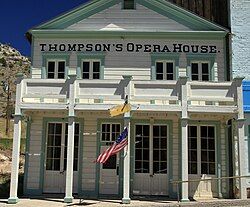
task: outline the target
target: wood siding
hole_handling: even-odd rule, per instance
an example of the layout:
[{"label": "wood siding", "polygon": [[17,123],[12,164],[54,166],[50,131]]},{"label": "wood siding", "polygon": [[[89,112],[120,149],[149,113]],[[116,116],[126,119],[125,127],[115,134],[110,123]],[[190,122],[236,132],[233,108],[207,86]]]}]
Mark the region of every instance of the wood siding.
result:
[{"label": "wood siding", "polygon": [[[157,44],[162,46],[167,45],[173,45],[173,43],[187,45],[212,45],[216,46],[218,51],[221,51],[215,55],[215,63],[217,63],[218,72],[215,75],[215,80],[224,81],[225,77],[224,52],[224,45],[223,40],[191,40],[159,39],[126,39],[122,40],[112,39],[108,40],[86,39],[78,39],[74,40],[62,39],[53,40],[49,39],[35,39],[34,46],[33,66],[32,73],[32,78],[41,78],[41,71],[43,66],[42,64],[43,60],[42,53],[40,50],[40,44],[74,44],[97,44],[95,43],[104,44],[117,44],[121,43],[126,46],[128,43],[141,44]],[[126,52],[128,51],[121,52],[112,51],[108,52],[105,52],[104,79],[122,79],[122,75],[132,75],[134,80],[151,80],[151,53],[141,51],[139,52]],[[76,73],[77,63],[77,54],[81,54],[76,52],[72,52],[68,54],[70,55],[69,67],[72,72]],[[180,53],[179,68],[181,73],[185,73],[187,66],[188,68],[186,53]],[[166,59],[171,59],[171,57],[168,57],[168,53],[164,53],[166,54]]]},{"label": "wood siding", "polygon": [[122,10],[122,4],[117,4],[99,13],[95,14],[68,27],[66,30],[94,31],[141,31],[145,32],[148,31],[153,32],[176,31],[191,31],[191,29],[184,25],[175,21],[172,19],[155,12],[139,4],[136,5],[136,10]]},{"label": "wood siding", "polygon": [[166,0],[173,3],[203,17],[207,19],[208,20],[212,21],[225,27],[229,27],[228,16],[229,11],[228,2],[227,0]]}]

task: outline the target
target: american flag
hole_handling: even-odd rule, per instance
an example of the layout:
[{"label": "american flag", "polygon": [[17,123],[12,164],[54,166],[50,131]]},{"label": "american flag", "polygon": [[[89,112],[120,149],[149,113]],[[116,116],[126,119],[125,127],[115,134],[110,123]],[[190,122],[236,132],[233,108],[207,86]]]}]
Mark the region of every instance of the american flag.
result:
[{"label": "american flag", "polygon": [[128,130],[129,129],[125,128],[122,133],[121,133],[116,141],[107,149],[99,155],[96,161],[97,162],[101,163],[105,163],[109,158],[111,156],[118,153],[120,151],[128,144],[127,136],[128,134]]}]

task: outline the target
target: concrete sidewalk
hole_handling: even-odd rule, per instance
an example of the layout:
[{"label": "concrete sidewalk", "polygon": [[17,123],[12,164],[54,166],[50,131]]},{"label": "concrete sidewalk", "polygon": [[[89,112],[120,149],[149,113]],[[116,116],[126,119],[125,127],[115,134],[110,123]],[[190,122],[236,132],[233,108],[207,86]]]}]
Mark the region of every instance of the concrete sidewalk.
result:
[{"label": "concrete sidewalk", "polygon": [[63,203],[63,199],[47,198],[36,198],[32,199],[20,199],[19,204],[13,205],[7,204],[7,199],[0,199],[0,207],[56,207],[79,206],[102,207],[114,207],[118,206],[121,207],[125,206],[134,207],[157,207],[166,206],[170,207],[185,206],[199,207],[202,206],[206,207],[233,206],[250,206],[250,200],[238,200],[220,199],[216,199],[204,201],[199,201],[184,203],[178,203],[177,201],[165,200],[147,200],[138,198],[134,200],[132,200],[130,205],[123,205],[120,200],[109,200],[105,199],[91,200],[82,200],[80,203],[80,199],[75,199],[72,204],[67,204]]}]

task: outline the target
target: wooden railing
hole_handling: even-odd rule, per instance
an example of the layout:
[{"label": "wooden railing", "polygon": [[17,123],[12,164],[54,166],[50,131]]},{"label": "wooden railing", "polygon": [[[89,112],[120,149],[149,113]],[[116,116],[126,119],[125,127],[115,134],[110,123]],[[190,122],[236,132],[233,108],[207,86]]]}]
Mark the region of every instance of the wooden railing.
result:
[{"label": "wooden railing", "polygon": [[183,102],[183,96],[186,96],[187,106],[192,110],[200,110],[194,107],[206,108],[213,107],[213,109],[220,111],[223,107],[228,109],[224,112],[234,112],[237,108],[238,98],[242,98],[242,94],[237,94],[243,90],[238,90],[241,85],[242,79],[236,79],[231,82],[197,82],[187,81],[186,77],[184,82],[180,80],[174,81],[140,81],[127,79],[117,80],[79,80],[72,76],[71,79],[63,80],[41,79],[24,79],[20,81],[21,87],[21,94],[17,95],[17,98],[20,98],[20,103],[32,106],[32,104],[47,104],[46,108],[49,108],[49,104],[65,105],[69,104],[69,86],[73,83],[75,91],[74,89],[75,104],[78,105],[78,109],[84,109],[84,105],[89,104],[102,106],[119,104],[124,102],[125,95],[125,89],[129,86],[130,96],[129,97],[131,104],[144,106],[144,109],[150,110],[150,105],[154,110],[158,105],[163,110],[170,110],[173,106],[172,110],[181,111],[181,105]]}]

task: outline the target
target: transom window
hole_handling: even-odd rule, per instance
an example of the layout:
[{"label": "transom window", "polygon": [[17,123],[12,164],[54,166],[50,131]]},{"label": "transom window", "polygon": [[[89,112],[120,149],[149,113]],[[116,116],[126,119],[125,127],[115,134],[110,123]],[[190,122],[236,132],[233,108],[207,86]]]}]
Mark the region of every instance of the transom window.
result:
[{"label": "transom window", "polygon": [[65,70],[66,62],[63,60],[49,60],[47,63],[47,78],[50,79],[65,79]]},{"label": "transom window", "polygon": [[215,127],[213,126],[189,126],[188,129],[188,148],[189,156],[188,154],[189,168],[189,174],[206,174],[215,175]]},{"label": "transom window", "polygon": [[172,61],[167,61],[163,60],[165,61],[156,61],[156,80],[174,80],[174,62]]},{"label": "transom window", "polygon": [[121,128],[120,124],[110,124],[106,123],[108,124],[102,124],[101,141],[104,142],[112,142],[117,141],[115,140],[119,137]]},{"label": "transom window", "polygon": [[126,9],[135,9],[135,1],[133,0],[124,0],[123,5],[124,3],[123,8]]},{"label": "transom window", "polygon": [[82,78],[85,79],[100,79],[100,70],[101,64],[100,60],[84,60],[82,63]]},{"label": "transom window", "polygon": [[194,61],[196,62],[191,62],[191,79],[194,81],[208,81],[210,80],[209,63],[210,62],[202,62],[196,61],[198,62]]}]

